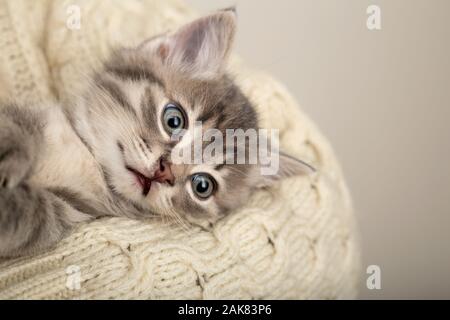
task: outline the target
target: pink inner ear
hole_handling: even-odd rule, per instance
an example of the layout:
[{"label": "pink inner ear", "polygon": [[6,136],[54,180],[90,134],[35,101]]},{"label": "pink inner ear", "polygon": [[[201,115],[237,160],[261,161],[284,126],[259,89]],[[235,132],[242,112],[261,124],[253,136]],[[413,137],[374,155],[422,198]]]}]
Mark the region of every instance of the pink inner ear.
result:
[{"label": "pink inner ear", "polygon": [[161,43],[157,50],[158,55],[160,56],[163,61],[167,58],[169,51],[168,45],[164,43]]},{"label": "pink inner ear", "polygon": [[235,15],[228,12],[220,12],[218,13],[195,20],[188,24],[183,26],[173,33],[166,34],[153,48],[157,48],[154,52],[161,60],[165,65],[171,68],[175,71],[185,73],[194,78],[211,78],[219,75],[225,65],[235,30]]}]

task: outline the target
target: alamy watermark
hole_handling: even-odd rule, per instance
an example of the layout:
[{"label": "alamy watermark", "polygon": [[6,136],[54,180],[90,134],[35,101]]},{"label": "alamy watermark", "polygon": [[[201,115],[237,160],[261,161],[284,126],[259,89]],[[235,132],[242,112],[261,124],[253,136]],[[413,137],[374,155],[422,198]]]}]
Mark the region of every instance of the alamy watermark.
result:
[{"label": "alamy watermark", "polygon": [[366,273],[369,275],[366,281],[366,285],[369,290],[380,290],[381,288],[381,268],[377,265],[369,265],[366,270]]},{"label": "alamy watermark", "polygon": [[[66,11],[67,16],[66,23],[67,28],[71,30],[81,30],[81,9],[79,5],[72,4],[67,6]],[[381,30],[381,10],[380,6],[376,5],[369,5],[366,10],[368,16],[366,22],[366,28],[372,31],[375,30]]]},{"label": "alamy watermark", "polygon": [[261,175],[274,175],[278,173],[279,167],[279,129],[256,129],[250,128],[244,131],[243,129],[225,129],[225,133],[218,129],[214,128],[210,128],[203,131],[203,127],[202,122],[196,121],[193,130],[180,129],[171,135],[171,140],[180,143],[172,149],[171,156],[171,162],[175,164],[213,164],[217,165],[224,164],[242,164],[259,165],[260,169]]},{"label": "alamy watermark", "polygon": [[81,268],[77,265],[71,265],[66,268],[65,272],[67,276],[66,281],[66,287],[70,290],[80,290],[81,288]]},{"label": "alamy watermark", "polygon": [[371,5],[367,7],[366,12],[368,15],[366,22],[367,29],[372,30],[370,31],[377,30],[381,30],[381,8],[377,5]]},{"label": "alamy watermark", "polygon": [[70,30],[80,30],[81,28],[81,8],[77,5],[69,5],[66,9],[67,18],[66,21],[66,27]]}]

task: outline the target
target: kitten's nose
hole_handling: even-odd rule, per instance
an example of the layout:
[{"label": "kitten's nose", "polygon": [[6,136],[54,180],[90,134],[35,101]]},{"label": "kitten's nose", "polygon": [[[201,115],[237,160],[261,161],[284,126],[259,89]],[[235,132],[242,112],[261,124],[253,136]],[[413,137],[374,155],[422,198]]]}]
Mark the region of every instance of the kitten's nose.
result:
[{"label": "kitten's nose", "polygon": [[173,185],[175,180],[175,178],[172,172],[170,163],[164,160],[160,160],[160,167],[155,171],[153,180],[160,183],[167,183],[171,185]]}]

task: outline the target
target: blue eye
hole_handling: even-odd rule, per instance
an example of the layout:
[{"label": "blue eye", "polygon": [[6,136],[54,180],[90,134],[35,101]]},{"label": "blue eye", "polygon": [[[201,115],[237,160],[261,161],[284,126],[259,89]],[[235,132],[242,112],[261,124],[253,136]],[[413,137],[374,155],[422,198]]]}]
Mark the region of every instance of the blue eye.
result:
[{"label": "blue eye", "polygon": [[199,197],[201,199],[205,199],[211,196],[214,191],[215,191],[216,187],[216,183],[214,179],[208,174],[204,173],[199,173],[192,176],[191,183],[192,189],[195,195]]},{"label": "blue eye", "polygon": [[162,117],[163,126],[167,133],[171,134],[181,129],[184,129],[186,125],[185,115],[182,109],[177,105],[173,103],[169,103],[165,106]]}]

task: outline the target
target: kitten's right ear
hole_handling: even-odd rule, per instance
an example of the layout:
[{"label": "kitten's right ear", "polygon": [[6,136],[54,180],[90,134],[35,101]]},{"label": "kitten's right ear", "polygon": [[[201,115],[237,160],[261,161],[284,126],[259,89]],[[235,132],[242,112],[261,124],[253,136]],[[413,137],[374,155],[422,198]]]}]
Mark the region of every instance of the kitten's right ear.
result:
[{"label": "kitten's right ear", "polygon": [[233,8],[223,10],[211,15],[200,18],[178,29],[175,33],[159,37],[149,41],[143,46],[145,47],[158,55],[164,65],[173,71],[183,73],[190,77],[207,80],[217,77],[222,73],[231,49],[236,27],[236,10]]}]

